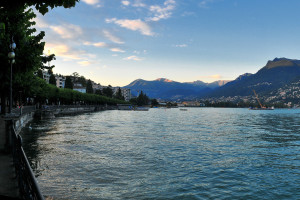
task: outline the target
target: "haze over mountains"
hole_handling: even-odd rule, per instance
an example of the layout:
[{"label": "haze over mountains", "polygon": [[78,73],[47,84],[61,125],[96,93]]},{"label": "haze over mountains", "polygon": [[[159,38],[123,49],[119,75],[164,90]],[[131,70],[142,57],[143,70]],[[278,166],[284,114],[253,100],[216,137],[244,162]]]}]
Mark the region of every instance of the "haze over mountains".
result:
[{"label": "haze over mountains", "polygon": [[300,79],[300,60],[284,58],[276,58],[269,62],[255,74],[246,73],[240,76],[236,79],[232,81],[218,81],[211,83],[205,83],[198,80],[198,81],[182,83],[163,78],[160,78],[152,81],[148,81],[140,79],[134,81],[125,87],[130,88],[134,96],[141,90],[147,94],[151,98],[159,98],[169,100],[191,100],[199,98],[222,97],[245,96],[253,95],[253,90],[262,95],[275,94],[273,93],[283,87],[287,88]]}]

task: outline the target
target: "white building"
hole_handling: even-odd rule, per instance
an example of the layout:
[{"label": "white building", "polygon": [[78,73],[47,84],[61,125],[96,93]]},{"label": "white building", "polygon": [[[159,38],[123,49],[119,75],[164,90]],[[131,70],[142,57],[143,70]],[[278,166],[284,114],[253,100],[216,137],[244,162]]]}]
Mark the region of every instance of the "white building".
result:
[{"label": "white building", "polygon": [[66,77],[64,76],[55,74],[56,84],[57,87],[60,88],[64,88],[65,87],[65,83]]},{"label": "white building", "polygon": [[73,90],[78,91],[82,93],[86,93],[86,87],[83,87],[81,83],[74,83]]},{"label": "white building", "polygon": [[49,84],[50,75],[47,70],[42,70],[43,75],[43,79]]},{"label": "white building", "polygon": [[125,101],[129,101],[132,97],[131,96],[131,90],[128,88],[114,87],[111,89],[113,89],[113,93],[114,95],[118,92],[119,88],[121,89],[122,96],[124,97]]}]

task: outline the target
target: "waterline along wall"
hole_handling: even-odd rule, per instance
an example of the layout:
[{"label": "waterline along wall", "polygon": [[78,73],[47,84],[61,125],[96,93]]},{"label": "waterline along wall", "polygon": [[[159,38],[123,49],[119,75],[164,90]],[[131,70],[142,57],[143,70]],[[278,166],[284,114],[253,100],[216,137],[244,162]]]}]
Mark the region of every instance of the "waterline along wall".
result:
[{"label": "waterline along wall", "polygon": [[21,109],[14,109],[12,113],[4,117],[4,120],[0,120],[5,124],[1,133],[2,143],[1,141],[0,148],[1,152],[5,152],[12,157],[13,161],[13,166],[9,166],[15,168],[15,170],[9,170],[11,171],[15,171],[15,175],[17,184],[19,189],[19,194],[15,194],[22,199],[30,199],[43,200],[44,198],[40,190],[37,182],[24,151],[22,145],[22,139],[19,134],[22,128],[26,126],[26,124],[35,118],[52,118],[56,116],[69,115],[80,114],[80,113],[100,111],[103,110],[116,109],[116,106],[98,105],[77,105],[75,106],[45,106],[40,109],[36,109],[35,106],[28,106]]}]

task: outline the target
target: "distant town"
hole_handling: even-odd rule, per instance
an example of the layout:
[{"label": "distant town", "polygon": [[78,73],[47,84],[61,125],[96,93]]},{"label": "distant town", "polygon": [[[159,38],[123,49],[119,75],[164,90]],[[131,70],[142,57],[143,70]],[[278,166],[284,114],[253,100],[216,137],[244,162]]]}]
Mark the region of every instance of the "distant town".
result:
[{"label": "distant town", "polygon": [[[69,78],[71,79],[72,87],[73,90],[83,93],[87,93],[87,81],[89,81],[84,78],[86,77],[81,76],[76,72],[75,72],[71,75],[67,76],[59,74],[53,74],[51,70],[40,70],[37,74],[41,73],[39,76],[45,80],[48,84],[51,84],[51,77],[52,75],[55,79],[55,83],[56,87],[61,88],[66,88],[66,79]],[[90,79],[94,95],[95,93],[96,95],[98,90],[102,95],[105,90],[105,89],[110,88],[112,91],[112,95],[116,95],[119,89],[120,89],[125,101],[129,101],[132,97],[131,94],[131,90],[128,88],[116,87],[108,86],[104,86],[91,80]]]}]

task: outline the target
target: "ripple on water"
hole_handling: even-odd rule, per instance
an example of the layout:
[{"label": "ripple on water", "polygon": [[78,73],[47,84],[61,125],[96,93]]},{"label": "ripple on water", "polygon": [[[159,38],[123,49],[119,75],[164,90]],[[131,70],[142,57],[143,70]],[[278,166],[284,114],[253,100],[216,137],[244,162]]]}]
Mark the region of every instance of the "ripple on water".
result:
[{"label": "ripple on water", "polygon": [[177,109],[151,109],[147,112],[133,112],[109,111],[58,118],[51,121],[38,121],[31,124],[32,129],[26,129],[23,134],[24,147],[39,182],[44,195],[53,197],[56,199],[184,199],[300,199],[300,187],[299,183],[300,167],[300,115],[294,110],[275,110],[271,112],[259,111],[250,111],[246,109],[228,109],[190,108],[188,112],[181,112]]}]

